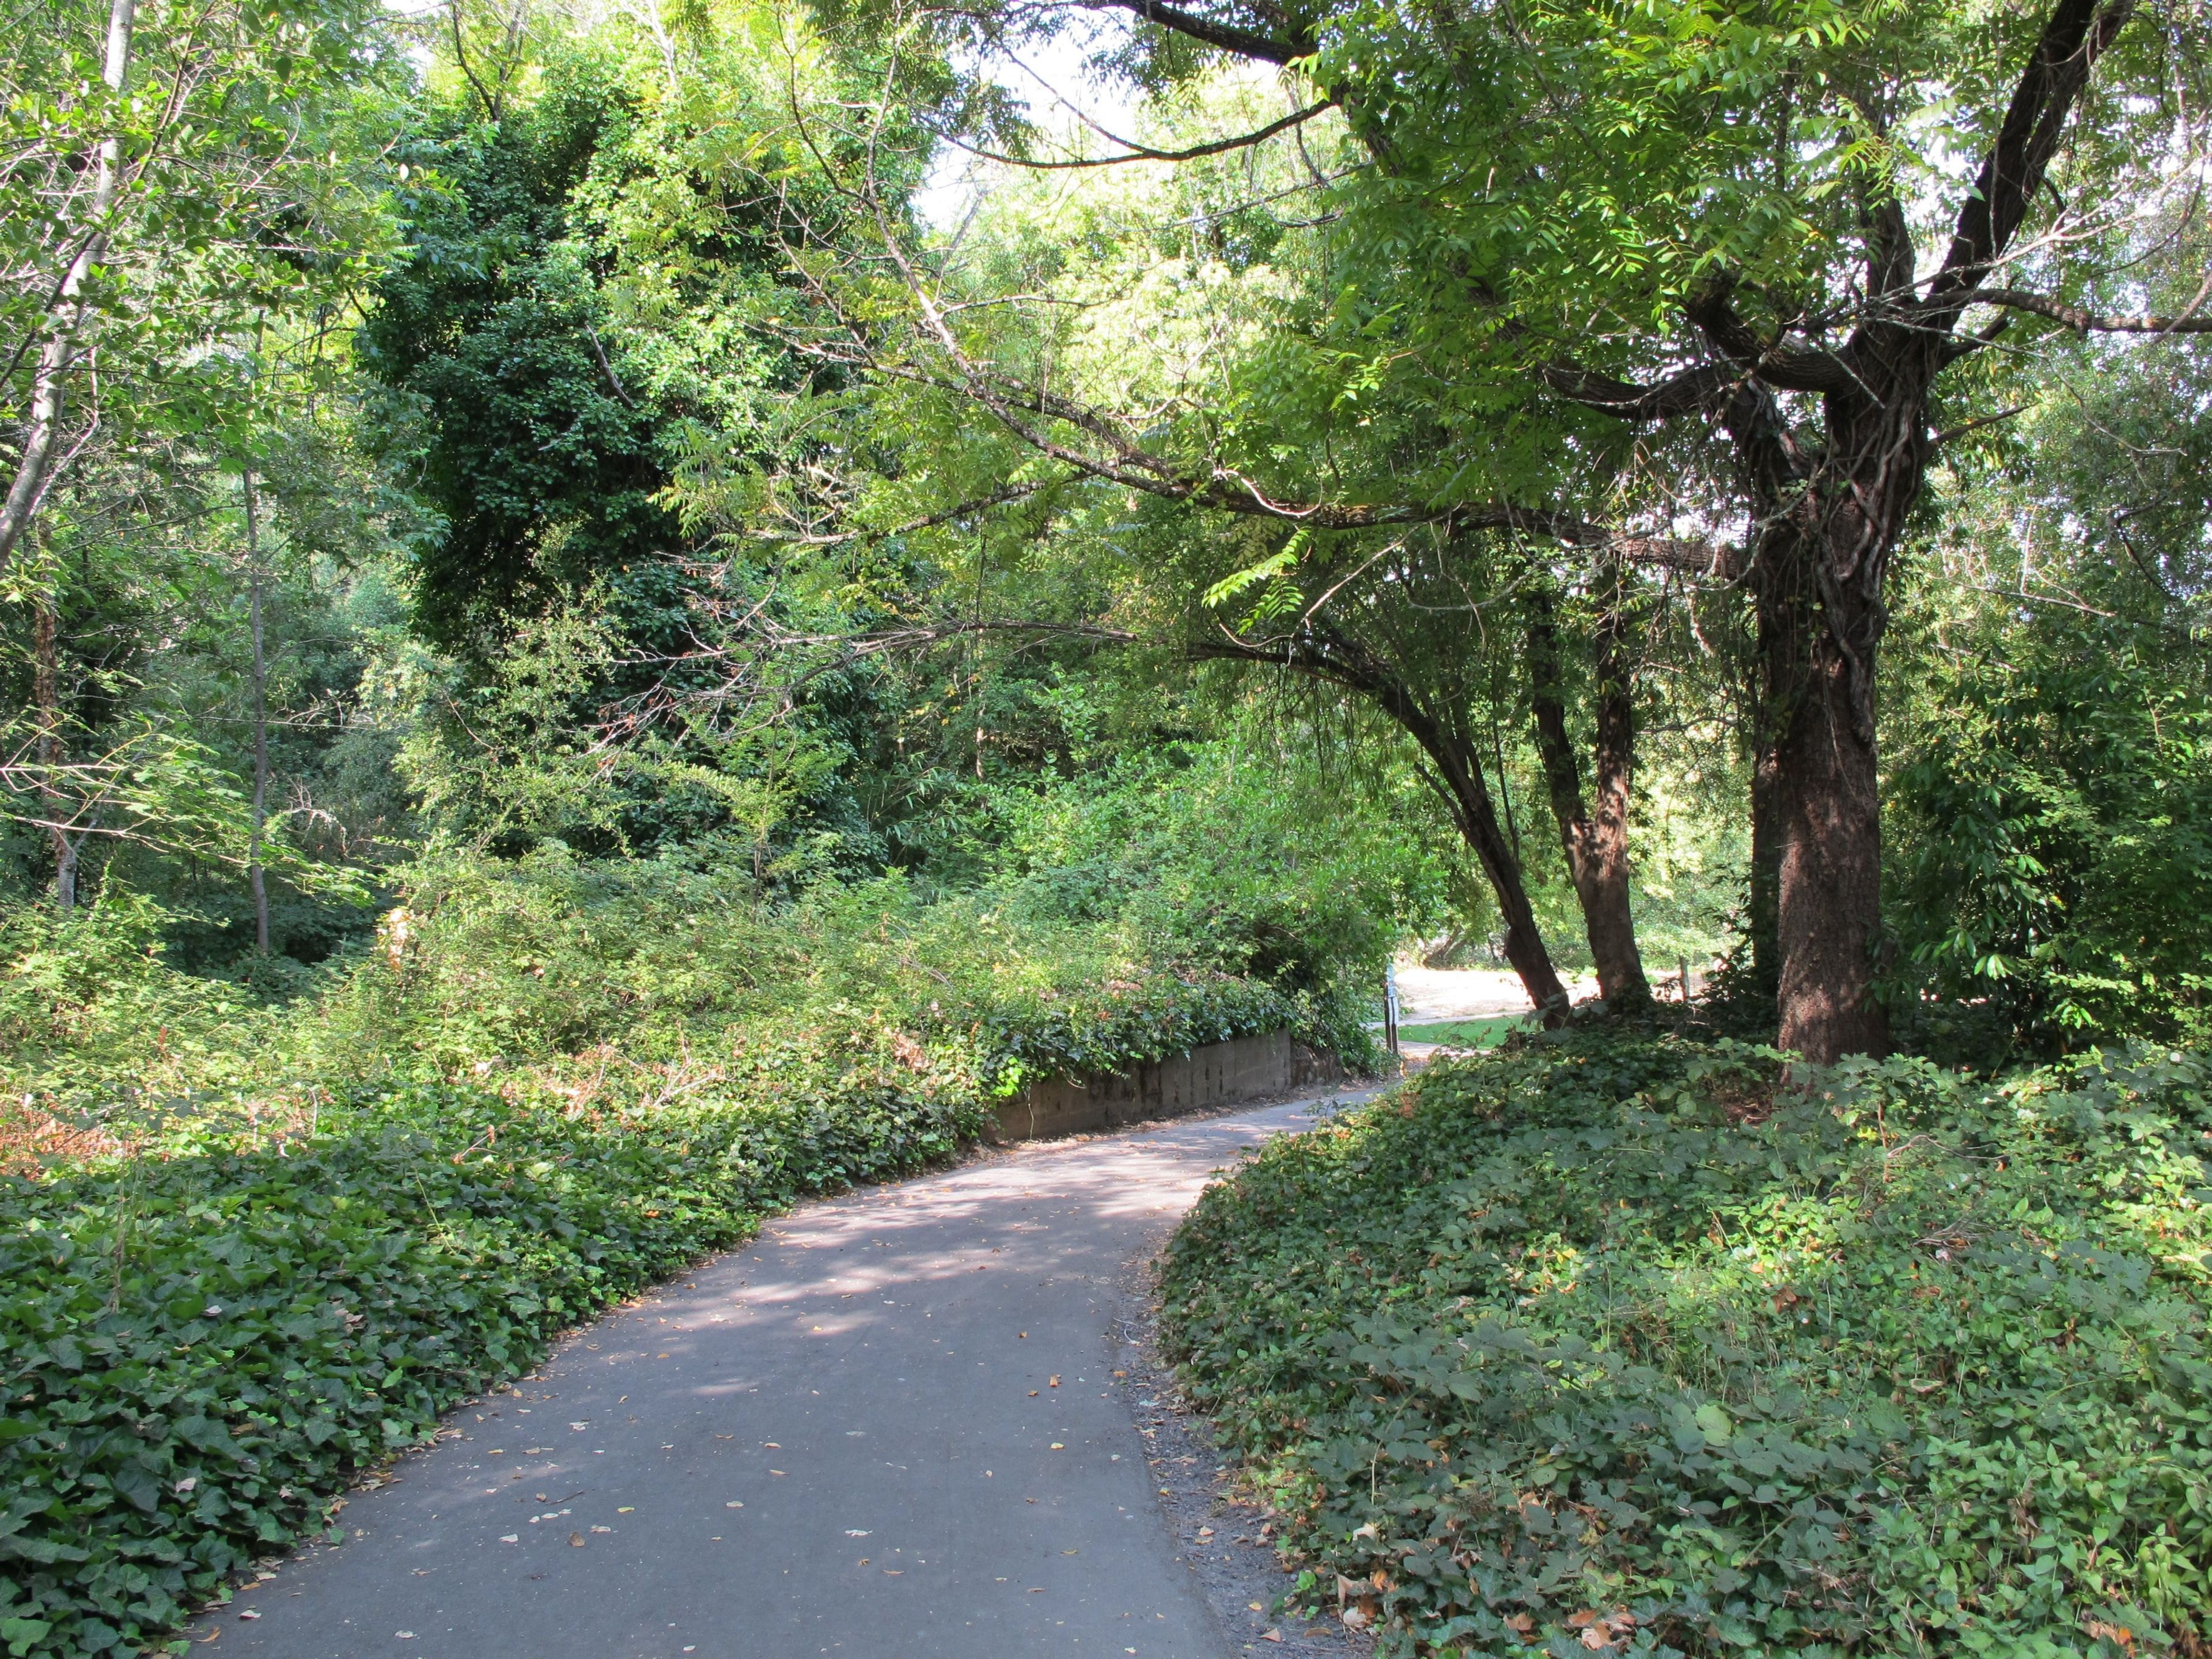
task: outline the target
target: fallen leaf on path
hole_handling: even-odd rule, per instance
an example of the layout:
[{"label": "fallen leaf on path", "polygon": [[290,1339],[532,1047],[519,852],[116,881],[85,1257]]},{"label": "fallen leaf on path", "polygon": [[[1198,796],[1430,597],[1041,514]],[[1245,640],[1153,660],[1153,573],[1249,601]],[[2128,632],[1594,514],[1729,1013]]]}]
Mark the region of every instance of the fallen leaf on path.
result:
[{"label": "fallen leaf on path", "polygon": [[1280,1644],[1284,1639],[1279,1629],[1272,1628],[1261,1633],[1260,1639]]},{"label": "fallen leaf on path", "polygon": [[1057,1388],[1060,1385],[1060,1377],[1057,1375],[1053,1375],[1048,1378],[1048,1387]]},{"label": "fallen leaf on path", "polygon": [[519,1534],[507,1534],[500,1536],[500,1541],[509,1544],[514,1544],[519,1542]]},{"label": "fallen leaf on path", "polygon": [[569,1536],[568,1541],[571,1546],[576,1547],[585,1547],[586,1540],[583,1534],[580,1533],[572,1532]]},{"label": "fallen leaf on path", "polygon": [[251,1609],[246,1609],[240,1612],[239,1618],[243,1620],[258,1620],[262,1615],[258,1610]]},{"label": "fallen leaf on path", "polygon": [[1051,1443],[1050,1449],[1056,1450],[1065,1449],[1063,1443]]}]

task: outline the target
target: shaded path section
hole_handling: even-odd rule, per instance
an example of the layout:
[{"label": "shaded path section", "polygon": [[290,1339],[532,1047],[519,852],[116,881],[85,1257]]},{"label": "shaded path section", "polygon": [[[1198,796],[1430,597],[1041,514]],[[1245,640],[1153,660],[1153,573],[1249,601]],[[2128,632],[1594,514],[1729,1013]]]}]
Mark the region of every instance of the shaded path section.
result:
[{"label": "shaded path section", "polygon": [[1084,1142],[1034,1144],[930,1177],[812,1205],[771,1224],[750,1248],[724,1255],[563,1342],[531,1379],[449,1416],[438,1444],[401,1461],[386,1486],[355,1493],[341,1516],[349,1541],[304,1553],[190,1632],[221,1651],[286,1659],[669,1659],[834,1655],[956,1659],[1138,1655],[1142,1659],[1216,1659],[1234,1650],[1164,1526],[1109,1334],[1127,1265],[1158,1244],[1214,1171],[1273,1133],[1308,1127],[1329,1103],[1309,1101],[1147,1127]]}]

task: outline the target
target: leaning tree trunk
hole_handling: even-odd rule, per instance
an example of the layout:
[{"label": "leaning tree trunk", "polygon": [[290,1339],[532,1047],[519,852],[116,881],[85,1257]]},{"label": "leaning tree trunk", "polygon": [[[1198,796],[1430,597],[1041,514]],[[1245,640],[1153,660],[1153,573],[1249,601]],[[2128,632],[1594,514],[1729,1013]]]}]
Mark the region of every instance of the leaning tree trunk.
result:
[{"label": "leaning tree trunk", "polygon": [[1549,957],[1526,891],[1520,864],[1499,823],[1474,746],[1425,721],[1407,727],[1430,757],[1449,793],[1458,826],[1480,861],[1498,903],[1504,927],[1504,951],[1546,1026],[1564,1024],[1571,1000]]},{"label": "leaning tree trunk", "polygon": [[1561,683],[1558,631],[1549,597],[1538,590],[1531,602],[1528,636],[1532,712],[1550,803],[1578,899],[1603,1000],[1615,1008],[1649,1001],[1650,991],[1635,934],[1631,905],[1626,832],[1633,755],[1633,712],[1617,568],[1595,642],[1597,690],[1595,811],[1586,804],[1576,749],[1568,731]]},{"label": "leaning tree trunk", "polygon": [[1504,926],[1504,951],[1544,1024],[1553,1028],[1565,1023],[1571,1004],[1546,948],[1511,842],[1503,830],[1486,781],[1478,746],[1435,715],[1380,659],[1341,635],[1310,625],[1297,649],[1279,653],[1212,639],[1194,647],[1194,656],[1280,665],[1366,697],[1419,746],[1435,769],[1431,781],[1445,797],[1462,835],[1474,852],[1498,904]]}]

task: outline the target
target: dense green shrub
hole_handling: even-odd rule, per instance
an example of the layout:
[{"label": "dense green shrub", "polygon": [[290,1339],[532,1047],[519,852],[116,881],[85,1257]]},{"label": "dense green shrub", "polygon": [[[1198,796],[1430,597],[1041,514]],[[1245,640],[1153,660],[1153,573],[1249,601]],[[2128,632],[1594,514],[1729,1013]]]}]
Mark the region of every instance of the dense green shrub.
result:
[{"label": "dense green shrub", "polygon": [[533,1362],[555,1332],[751,1230],[763,1212],[804,1194],[909,1172],[948,1157],[978,1127],[974,1091],[952,1074],[912,1068],[888,1052],[806,1050],[764,1056],[737,1091],[649,1111],[570,1113],[517,1106],[480,1087],[421,1085],[378,1091],[324,1109],[317,1133],[284,1144],[191,1146],[53,1178],[0,1183],[0,1639],[15,1654],[132,1652],[252,1560],[324,1528],[350,1473],[427,1434],[443,1408]]},{"label": "dense green shrub", "polygon": [[1168,1255],[1165,1330],[1199,1396],[1256,1465],[1310,1571],[1304,1592],[1375,1618],[1390,1652],[2079,1654],[2197,1653],[2212,1629],[2212,1370],[2205,1348],[2212,1119],[2201,1059],[2171,1050],[2102,1056],[1990,1085],[1908,1060],[1839,1066],[1812,1097],[1773,1090],[1771,1056],[1756,1050],[1573,1035],[1438,1066],[1373,1108],[1269,1149],[1204,1199]]},{"label": "dense green shrub", "polygon": [[1991,1063],[2141,1036],[2191,1042],[2205,1032],[2212,954],[2202,922],[2212,903],[2212,703],[2189,674],[2130,641],[2049,627],[2024,631],[1987,656],[1935,657],[1917,685],[1918,749],[1899,769],[1888,811],[1896,877],[1888,915],[1899,943],[1893,993],[1915,1048]]},{"label": "dense green shrub", "polygon": [[[1286,1026],[1320,1036],[1313,1005],[1255,979],[1132,956],[1110,927],[1007,921],[985,896],[924,901],[898,878],[821,889],[802,903],[771,909],[725,872],[670,860],[593,865],[550,849],[520,863],[426,862],[368,952],[322,970],[319,989],[285,1006],[167,966],[158,953],[161,912],[118,894],[67,920],[28,908],[7,920],[0,995],[10,1085],[35,1113],[82,1128],[63,1165],[0,1183],[0,1650],[59,1656],[135,1650],[248,1563],[320,1528],[352,1473],[428,1432],[440,1410],[532,1363],[554,1332],[752,1230],[762,1212],[807,1194],[902,1175],[948,1158],[981,1130],[989,1108],[1039,1075],[1124,1069],[1223,1039]],[[0,1146],[19,1170],[54,1144],[19,1134]]]}]

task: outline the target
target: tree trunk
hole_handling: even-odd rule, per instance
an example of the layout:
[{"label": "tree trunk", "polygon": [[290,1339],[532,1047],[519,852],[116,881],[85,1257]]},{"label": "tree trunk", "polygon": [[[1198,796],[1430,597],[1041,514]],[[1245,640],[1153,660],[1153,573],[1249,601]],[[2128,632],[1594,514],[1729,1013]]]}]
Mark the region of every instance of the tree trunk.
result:
[{"label": "tree trunk", "polygon": [[[1597,957],[1601,976],[1609,957],[1619,982],[1603,994],[1614,1007],[1651,1001],[1651,984],[1644,975],[1644,954],[1636,946],[1636,921],[1628,903],[1628,805],[1636,770],[1636,673],[1628,645],[1628,599],[1626,574],[1617,560],[1607,562],[1607,586],[1597,629],[1597,810],[1590,823],[1588,855],[1593,887],[1604,895],[1605,949]],[[1590,926],[1590,949],[1598,951],[1599,927],[1595,920]]]},{"label": "tree trunk", "polygon": [[1498,905],[1504,931],[1504,951],[1545,1025],[1564,1024],[1571,1001],[1549,957],[1525,889],[1521,867],[1501,827],[1473,745],[1457,740],[1425,720],[1417,726],[1407,721],[1409,730],[1429,755],[1448,791],[1461,832],[1476,854]]},{"label": "tree trunk", "polygon": [[33,620],[33,698],[39,718],[38,756],[41,773],[40,792],[55,864],[55,890],[57,907],[66,913],[76,908],[81,836],[73,839],[63,825],[68,817],[66,799],[53,778],[65,757],[58,686],[58,620],[57,598],[50,592],[40,598]]},{"label": "tree trunk", "polygon": [[[67,381],[87,316],[83,283],[106,252],[120,166],[119,140],[111,137],[100,143],[94,163],[88,223],[41,319],[46,334],[33,374],[32,396],[15,474],[0,506],[0,565],[4,565],[43,501],[52,480],[55,447],[64,416]],[[137,0],[111,0],[104,50],[103,80],[112,92],[120,94],[126,77]]]},{"label": "tree trunk", "polygon": [[1595,643],[1597,679],[1596,811],[1586,805],[1577,753],[1566,724],[1557,627],[1549,595],[1538,590],[1531,602],[1528,635],[1532,713],[1551,805],[1581,909],[1602,998],[1613,1009],[1647,1002],[1650,993],[1638,948],[1631,907],[1626,831],[1633,755],[1632,693],[1626,664],[1616,567],[1613,597],[1608,601]]},{"label": "tree trunk", "polygon": [[[1770,809],[1779,833],[1776,861],[1778,1045],[1822,1065],[1850,1054],[1883,1054],[1890,1046],[1887,1018],[1874,988],[1881,921],[1881,830],[1875,746],[1870,705],[1862,711],[1852,681],[1874,671],[1874,641],[1867,641],[1856,671],[1831,628],[1828,610],[1802,588],[1773,621],[1767,686],[1778,715]],[[1780,563],[1811,564],[1795,546]]]},{"label": "tree trunk", "polygon": [[[1851,1054],[1884,1054],[1890,1046],[1887,1012],[1875,995],[1881,929],[1881,835],[1874,687],[1877,653],[1887,616],[1880,594],[1888,550],[1919,486],[1925,441],[1919,397],[1882,402],[1855,396],[1827,398],[1827,443],[1817,452],[1798,451],[1784,470],[1753,467],[1760,526],[1752,568],[1760,653],[1762,737],[1771,735],[1771,777],[1763,793],[1774,847],[1754,847],[1754,881],[1762,854],[1773,860],[1778,1045],[1822,1065]],[[1784,459],[1786,451],[1767,447],[1769,461]],[[1755,784],[1754,836],[1760,829]]]},{"label": "tree trunk", "polygon": [[1778,760],[1771,738],[1762,730],[1753,735],[1751,761],[1751,844],[1747,932],[1750,946],[1753,987],[1757,994],[1778,1006],[1781,961],[1778,924],[1783,832],[1779,807]]},{"label": "tree trunk", "polygon": [[1261,663],[1300,672],[1368,699],[1417,743],[1436,769],[1429,781],[1445,797],[1460,831],[1475,854],[1498,904],[1504,931],[1504,951],[1545,1026],[1564,1024],[1571,1002],[1552,963],[1526,891],[1519,861],[1499,820],[1483,775],[1480,750],[1473,740],[1439,722],[1425,705],[1412,695],[1386,663],[1349,640],[1319,628],[1310,628],[1297,649],[1280,653],[1210,639],[1192,647],[1194,657]]},{"label": "tree trunk", "polygon": [[257,951],[265,957],[270,950],[270,912],[263,863],[270,772],[267,749],[266,678],[264,617],[264,575],[258,545],[257,504],[253,471],[249,465],[240,473],[248,563],[251,647],[251,692],[253,706],[253,746],[254,770],[248,869],[250,890],[255,911]]}]

